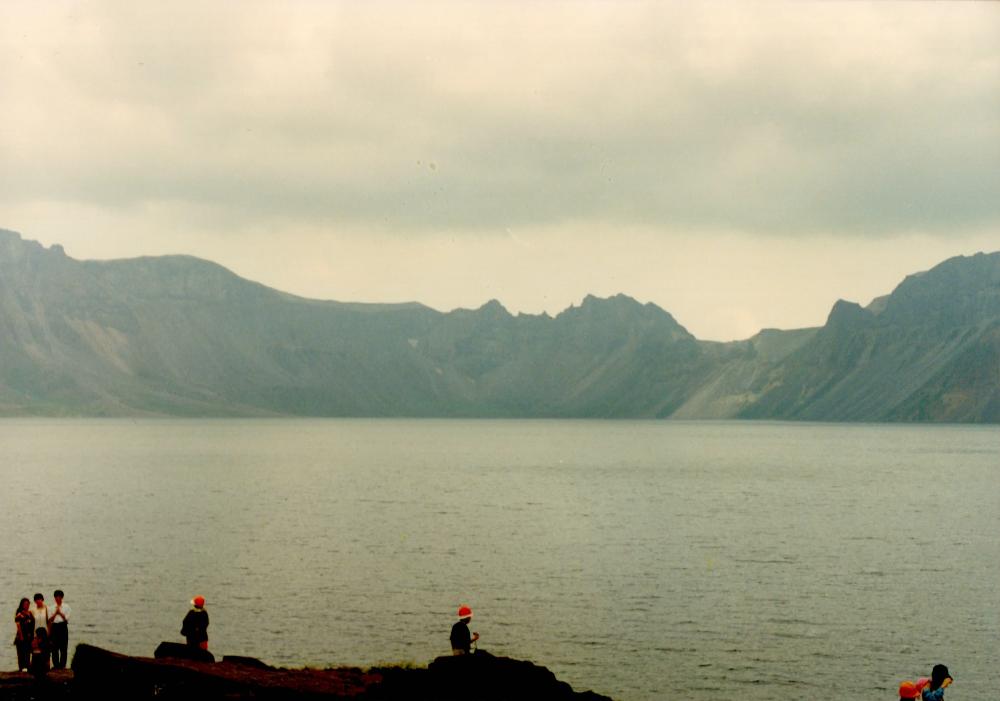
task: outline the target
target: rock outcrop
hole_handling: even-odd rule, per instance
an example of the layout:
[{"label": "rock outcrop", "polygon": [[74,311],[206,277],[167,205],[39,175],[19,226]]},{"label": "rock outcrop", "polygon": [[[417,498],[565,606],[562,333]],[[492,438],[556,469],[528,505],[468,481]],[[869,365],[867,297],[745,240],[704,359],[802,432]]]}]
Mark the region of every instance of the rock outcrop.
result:
[{"label": "rock outcrop", "polygon": [[[127,656],[80,643],[76,648],[72,662],[73,680],[55,698],[132,700],[153,699],[210,700],[264,699],[300,701],[346,699],[357,701],[411,701],[415,699],[436,699],[442,701],[499,701],[527,699],[543,699],[553,701],[611,701],[608,697],[589,692],[576,692],[547,669],[529,662],[494,656],[481,652],[471,656],[437,658],[427,668],[411,667],[304,669],[278,669],[246,657],[226,657],[215,663],[168,657],[153,659]],[[0,686],[0,700],[29,697],[6,696]]]}]

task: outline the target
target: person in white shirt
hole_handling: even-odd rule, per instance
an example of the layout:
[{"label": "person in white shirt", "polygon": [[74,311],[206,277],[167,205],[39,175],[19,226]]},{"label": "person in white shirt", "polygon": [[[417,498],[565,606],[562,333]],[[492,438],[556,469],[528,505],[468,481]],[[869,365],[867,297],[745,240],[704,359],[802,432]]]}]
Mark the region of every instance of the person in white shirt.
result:
[{"label": "person in white shirt", "polygon": [[47,628],[48,618],[48,609],[44,601],[44,596],[40,593],[35,593],[33,597],[34,605],[31,610],[35,620],[35,628]]},{"label": "person in white shirt", "polygon": [[54,593],[55,605],[49,609],[48,621],[52,663],[53,669],[65,669],[67,662],[68,638],[68,625],[71,613],[71,607],[63,602],[64,592],[57,589]]}]

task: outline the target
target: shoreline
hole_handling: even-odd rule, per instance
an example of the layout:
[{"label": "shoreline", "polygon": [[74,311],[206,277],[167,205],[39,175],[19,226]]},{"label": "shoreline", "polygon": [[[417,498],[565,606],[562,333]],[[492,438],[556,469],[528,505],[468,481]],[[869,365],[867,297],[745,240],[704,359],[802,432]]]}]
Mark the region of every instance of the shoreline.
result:
[{"label": "shoreline", "polygon": [[358,667],[302,668],[276,668],[253,658],[231,656],[212,662],[174,657],[149,658],[128,656],[81,643],[74,650],[70,670],[52,670],[41,683],[25,672],[0,672],[0,701],[19,701],[29,699],[228,699],[351,699],[355,701],[402,701],[417,698],[471,701],[499,701],[523,698],[543,698],[555,701],[611,701],[610,697],[590,691],[575,691],[568,683],[558,680],[550,670],[528,661],[493,656],[481,651],[473,655],[439,657],[424,666],[389,665],[364,669]]}]

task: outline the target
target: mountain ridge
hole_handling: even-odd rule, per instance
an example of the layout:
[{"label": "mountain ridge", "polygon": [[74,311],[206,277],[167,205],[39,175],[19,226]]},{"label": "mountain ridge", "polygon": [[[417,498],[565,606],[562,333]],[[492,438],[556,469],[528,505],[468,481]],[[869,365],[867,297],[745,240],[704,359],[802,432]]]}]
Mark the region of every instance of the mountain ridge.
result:
[{"label": "mountain ridge", "polygon": [[838,299],[822,327],[788,330],[764,329],[746,341],[699,341],[666,310],[621,294],[602,299],[591,295],[555,315],[512,314],[495,298],[476,308],[440,312],[419,303],[379,304],[304,299],[241,277],[216,263],[185,255],[77,262],[58,245],[47,247],[0,228],[0,415],[390,416],[546,417],[1000,422],[1000,253],[953,257],[927,271],[907,276],[892,292],[864,306]]}]

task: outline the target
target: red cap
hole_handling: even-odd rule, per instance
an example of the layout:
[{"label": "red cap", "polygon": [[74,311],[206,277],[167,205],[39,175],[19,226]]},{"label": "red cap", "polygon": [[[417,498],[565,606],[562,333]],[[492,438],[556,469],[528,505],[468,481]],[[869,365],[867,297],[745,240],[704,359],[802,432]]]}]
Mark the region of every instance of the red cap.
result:
[{"label": "red cap", "polygon": [[467,605],[461,605],[458,610],[458,615],[458,619],[471,618],[473,615],[472,609]]},{"label": "red cap", "polygon": [[899,687],[899,699],[917,699],[921,695],[913,681],[903,681]]},{"label": "red cap", "polygon": [[192,605],[198,608],[204,607],[205,603],[205,598],[199,595],[192,598]]}]

